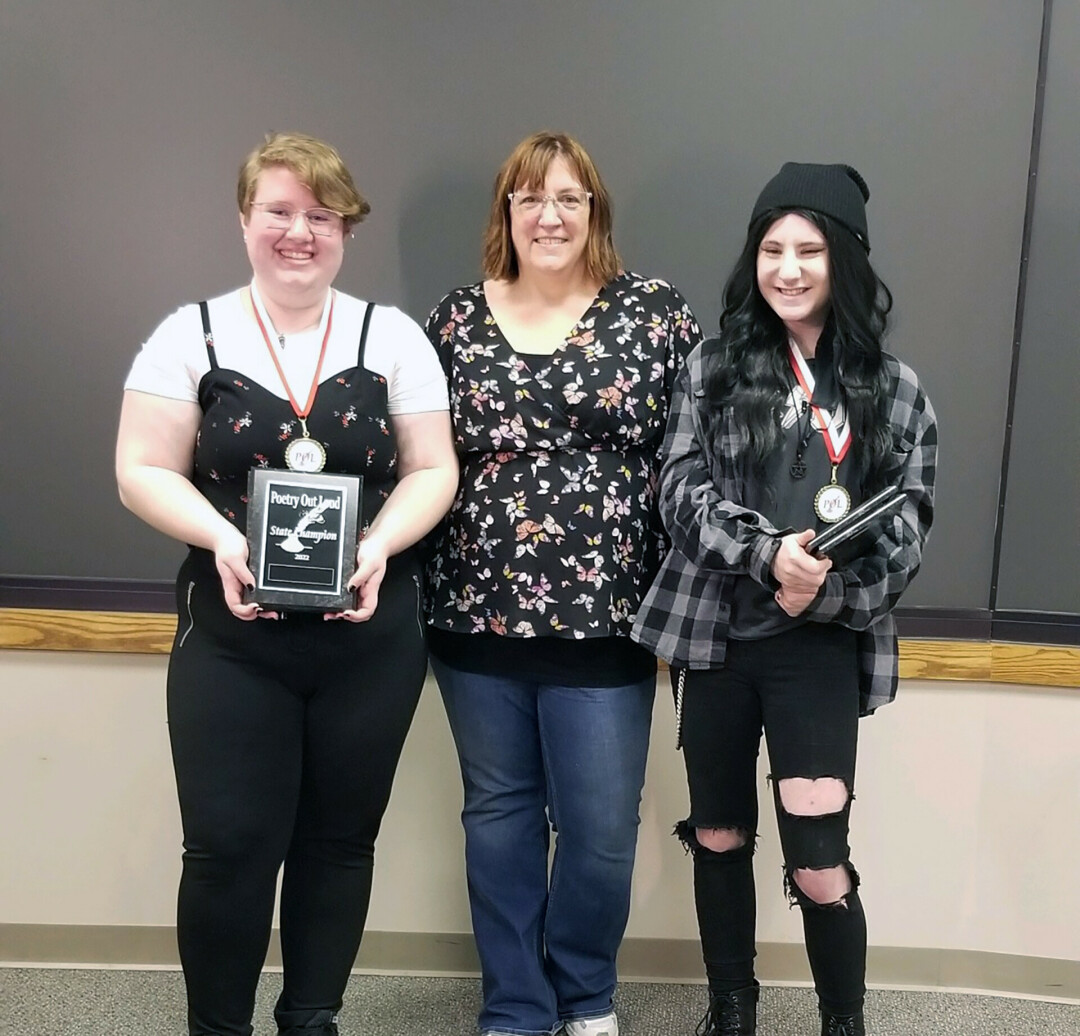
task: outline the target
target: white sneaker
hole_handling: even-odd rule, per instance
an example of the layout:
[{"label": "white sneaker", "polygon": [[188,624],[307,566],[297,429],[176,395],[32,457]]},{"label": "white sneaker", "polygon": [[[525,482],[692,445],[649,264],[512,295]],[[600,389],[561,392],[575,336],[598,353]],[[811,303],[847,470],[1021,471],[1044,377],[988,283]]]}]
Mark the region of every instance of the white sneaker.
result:
[{"label": "white sneaker", "polygon": [[563,1030],[564,1036],[618,1036],[618,1023],[615,1013],[610,1013],[604,1016],[593,1018],[575,1020],[566,1022]]}]

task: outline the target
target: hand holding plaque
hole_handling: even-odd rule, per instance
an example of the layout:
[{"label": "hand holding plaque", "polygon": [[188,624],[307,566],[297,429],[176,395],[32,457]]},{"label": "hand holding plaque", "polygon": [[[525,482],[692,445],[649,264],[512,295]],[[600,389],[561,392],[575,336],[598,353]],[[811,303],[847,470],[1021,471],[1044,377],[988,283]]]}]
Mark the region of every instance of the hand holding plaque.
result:
[{"label": "hand holding plaque", "polygon": [[254,469],[249,473],[248,536],[250,568],[255,578],[255,589],[244,597],[265,606],[318,611],[343,611],[354,606],[354,595],[347,585],[354,571],[362,480],[359,476]]}]

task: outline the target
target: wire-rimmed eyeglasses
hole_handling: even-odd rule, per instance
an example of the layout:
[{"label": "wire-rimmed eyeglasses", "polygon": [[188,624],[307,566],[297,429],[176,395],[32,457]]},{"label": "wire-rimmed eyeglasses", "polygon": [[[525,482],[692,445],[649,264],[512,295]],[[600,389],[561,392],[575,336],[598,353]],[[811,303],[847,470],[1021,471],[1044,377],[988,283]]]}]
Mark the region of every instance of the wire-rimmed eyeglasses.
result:
[{"label": "wire-rimmed eyeglasses", "polygon": [[343,229],[344,217],[336,211],[322,207],[301,209],[279,202],[254,202],[250,205],[261,212],[269,226],[278,229],[287,229],[293,225],[297,215],[303,216],[310,231],[314,234],[322,236],[329,236]]},{"label": "wire-rimmed eyeglasses", "polygon": [[561,213],[571,214],[579,212],[587,205],[592,197],[592,192],[584,190],[573,190],[571,191],[562,191],[556,194],[546,195],[533,191],[517,191],[509,193],[507,197],[515,210],[524,214],[536,214],[550,202]]}]

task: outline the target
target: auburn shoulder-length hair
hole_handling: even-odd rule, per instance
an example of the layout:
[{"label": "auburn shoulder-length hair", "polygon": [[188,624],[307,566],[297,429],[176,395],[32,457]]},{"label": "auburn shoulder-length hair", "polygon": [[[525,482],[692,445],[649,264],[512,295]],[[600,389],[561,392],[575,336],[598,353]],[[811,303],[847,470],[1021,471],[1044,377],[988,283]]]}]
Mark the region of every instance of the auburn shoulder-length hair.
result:
[{"label": "auburn shoulder-length hair", "polygon": [[517,190],[542,188],[550,165],[557,158],[563,158],[584,189],[591,193],[587,242],[584,257],[588,277],[607,284],[620,272],[621,264],[612,241],[612,210],[609,194],[593,162],[581,144],[566,134],[545,131],[531,135],[519,143],[503,164],[495,179],[488,223],[484,234],[482,267],[485,278],[515,281],[519,274],[518,260],[511,240],[509,195]]},{"label": "auburn shoulder-length hair", "polygon": [[245,219],[250,216],[250,207],[254,198],[259,174],[265,169],[276,166],[285,166],[310,190],[320,204],[343,216],[346,230],[363,220],[370,210],[370,205],[357,189],[349,171],[337,150],[326,142],[306,134],[275,132],[267,135],[261,145],[252,151],[240,168],[237,189],[238,206]]}]

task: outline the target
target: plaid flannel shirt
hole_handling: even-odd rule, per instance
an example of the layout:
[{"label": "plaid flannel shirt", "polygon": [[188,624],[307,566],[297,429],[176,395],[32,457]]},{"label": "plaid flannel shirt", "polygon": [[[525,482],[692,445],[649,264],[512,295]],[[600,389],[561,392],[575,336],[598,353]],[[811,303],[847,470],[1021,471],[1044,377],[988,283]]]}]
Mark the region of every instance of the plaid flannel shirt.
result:
[{"label": "plaid flannel shirt", "polygon": [[[706,669],[723,666],[736,576],[747,575],[772,592],[779,587],[770,570],[783,533],[758,513],[740,505],[744,492],[739,454],[748,446],[726,413],[717,452],[705,428],[705,374],[720,354],[717,339],[708,339],[692,352],[676,381],[663,449],[659,508],[673,545],[638,613],[632,637],[677,668]],[[935,414],[912,369],[887,353],[884,358],[893,452],[886,479],[904,489],[907,498],[899,512],[885,522],[872,550],[826,575],[822,589],[804,613],[810,622],[836,622],[859,632],[861,714],[866,715],[895,698],[898,679],[897,637],[892,610],[921,565],[922,548],[932,527],[937,435]]]}]

